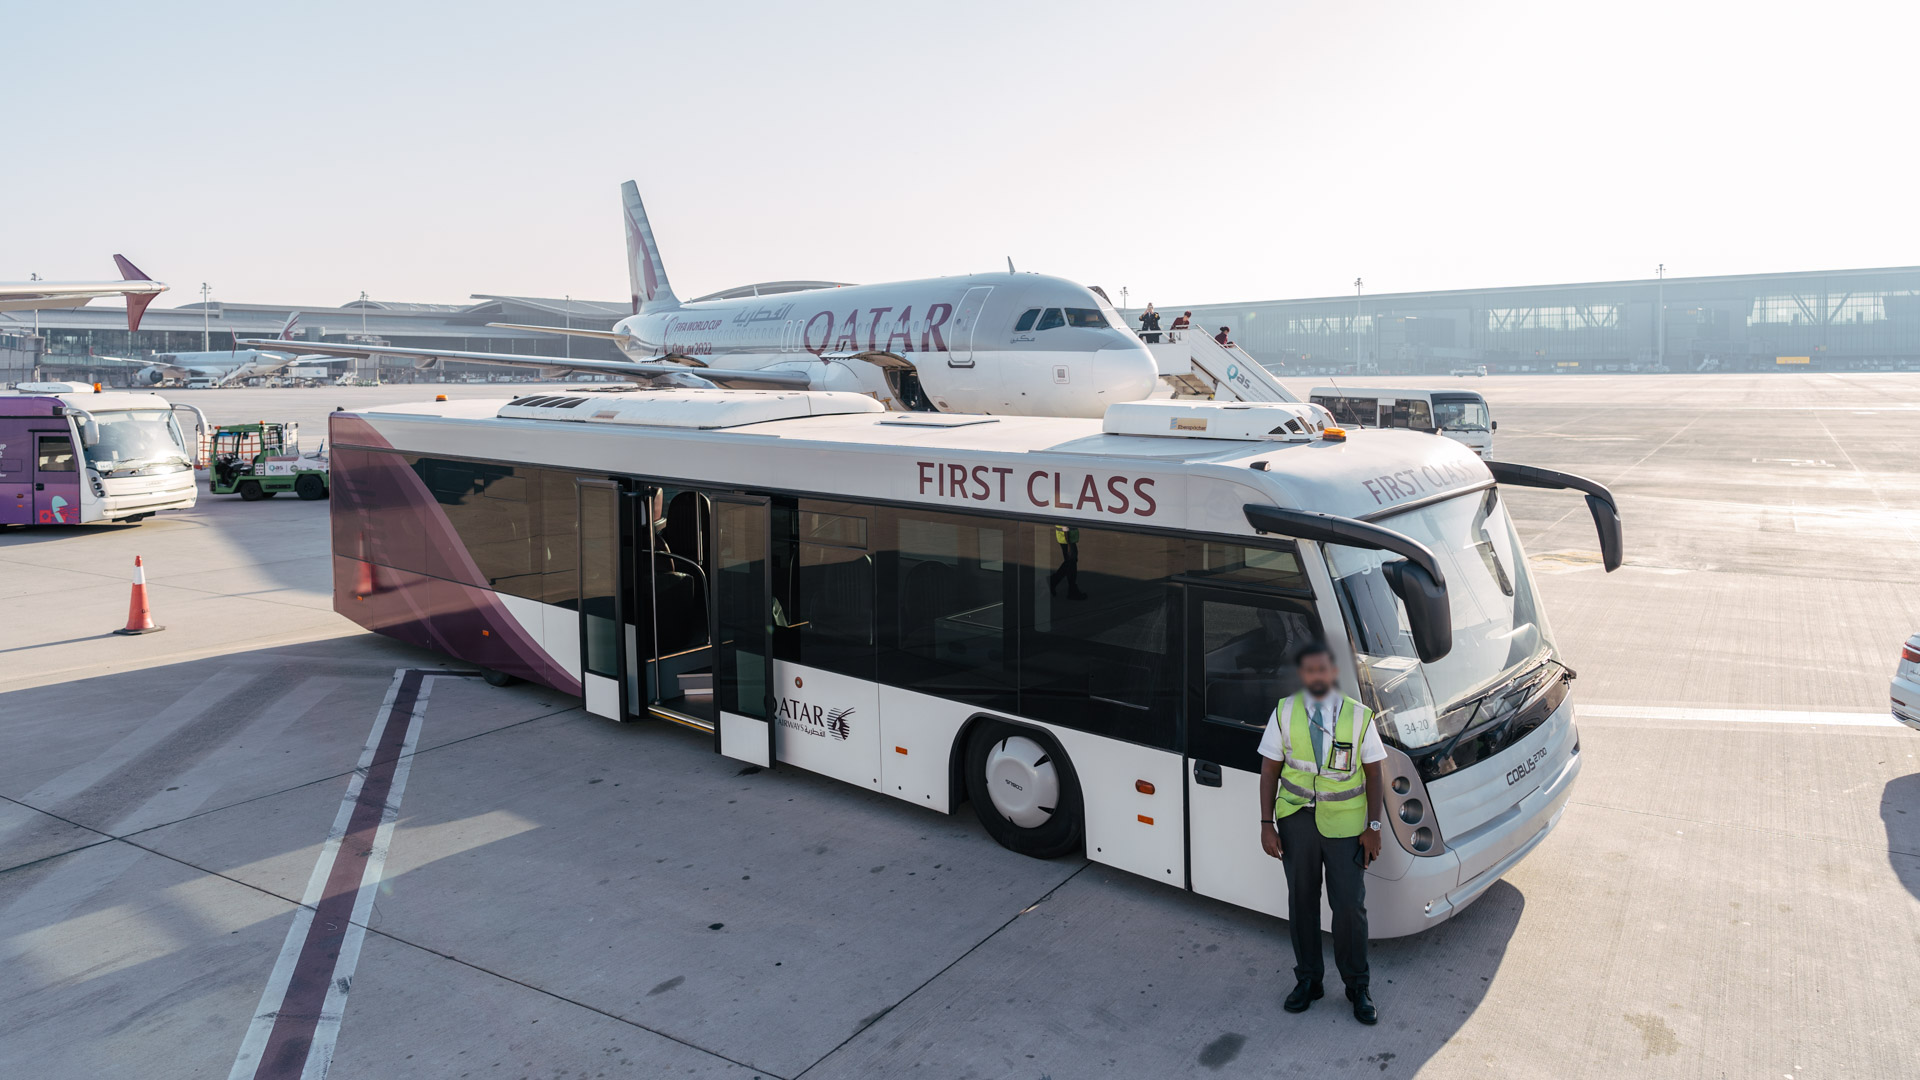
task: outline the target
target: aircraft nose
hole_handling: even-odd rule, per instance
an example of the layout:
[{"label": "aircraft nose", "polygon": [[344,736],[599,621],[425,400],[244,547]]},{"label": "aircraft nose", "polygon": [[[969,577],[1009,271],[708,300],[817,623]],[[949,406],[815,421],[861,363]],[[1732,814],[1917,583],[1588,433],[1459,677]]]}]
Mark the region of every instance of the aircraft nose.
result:
[{"label": "aircraft nose", "polygon": [[1156,387],[1159,374],[1154,358],[1144,345],[1136,341],[1122,345],[1117,344],[1099,349],[1095,355],[1095,367],[1104,399],[1109,402],[1142,400],[1150,397]]}]

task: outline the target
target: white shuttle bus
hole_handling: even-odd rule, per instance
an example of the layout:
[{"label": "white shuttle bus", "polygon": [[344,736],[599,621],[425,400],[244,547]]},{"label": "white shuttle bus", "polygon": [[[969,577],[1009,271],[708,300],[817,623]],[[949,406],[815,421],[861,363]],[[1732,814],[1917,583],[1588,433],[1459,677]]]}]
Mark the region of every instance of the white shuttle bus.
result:
[{"label": "white shuttle bus", "polygon": [[1467,390],[1430,390],[1324,386],[1311,389],[1309,401],[1329,410],[1335,423],[1353,428],[1392,427],[1439,434],[1463,444],[1484,460],[1492,461],[1493,432],[1498,429],[1483,394]]},{"label": "white shuttle bus", "polygon": [[1278,699],[1296,689],[1291,654],[1314,637],[1333,642],[1347,688],[1375,707],[1389,750],[1391,841],[1368,874],[1372,934],[1411,935],[1458,912],[1538,844],[1558,822],[1581,764],[1565,668],[1503,500],[1508,484],[1586,491],[1608,570],[1620,562],[1619,519],[1606,489],[1576,476],[1480,460],[1457,443],[1407,431],[1328,429],[1324,410],[1305,403],[1142,402],[1112,405],[1102,420],[893,413],[855,393],[597,388],[519,398],[422,403],[331,414],[335,608],[366,627],[482,665],[491,679],[527,678],[582,696],[589,711],[612,720],[663,719],[710,735],[716,752],[761,766],[811,770],[945,814],[969,801],[988,832],[1010,850],[1044,858],[1073,854],[1276,916],[1287,911],[1283,867],[1260,850],[1257,741]]}]

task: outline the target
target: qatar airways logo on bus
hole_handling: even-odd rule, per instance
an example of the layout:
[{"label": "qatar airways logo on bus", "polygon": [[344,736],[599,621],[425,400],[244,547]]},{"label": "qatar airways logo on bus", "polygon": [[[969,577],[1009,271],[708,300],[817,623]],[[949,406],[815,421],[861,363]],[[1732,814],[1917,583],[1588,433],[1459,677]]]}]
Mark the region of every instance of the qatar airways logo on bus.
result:
[{"label": "qatar airways logo on bus", "polygon": [[1111,514],[1115,516],[1153,517],[1160,506],[1153,492],[1156,482],[1153,478],[1044,469],[1025,469],[926,461],[917,462],[919,495],[960,501]]}]

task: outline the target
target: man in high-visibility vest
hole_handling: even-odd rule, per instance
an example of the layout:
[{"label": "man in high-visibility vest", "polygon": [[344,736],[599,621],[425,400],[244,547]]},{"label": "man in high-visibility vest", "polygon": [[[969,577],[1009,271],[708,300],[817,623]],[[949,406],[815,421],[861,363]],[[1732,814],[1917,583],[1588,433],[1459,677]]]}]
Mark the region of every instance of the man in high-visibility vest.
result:
[{"label": "man in high-visibility vest", "polygon": [[1334,956],[1356,1019],[1371,1026],[1378,1018],[1369,994],[1364,869],[1380,856],[1384,816],[1383,761],[1387,755],[1368,708],[1335,690],[1338,671],[1330,648],[1321,641],[1301,647],[1294,657],[1303,689],[1278,702],[1261,742],[1261,841],[1267,855],[1283,860],[1289,895],[1289,918],[1297,984],[1283,1004],[1287,1012],[1302,1012],[1323,995],[1324,964],[1319,919],[1323,872],[1331,911]]}]

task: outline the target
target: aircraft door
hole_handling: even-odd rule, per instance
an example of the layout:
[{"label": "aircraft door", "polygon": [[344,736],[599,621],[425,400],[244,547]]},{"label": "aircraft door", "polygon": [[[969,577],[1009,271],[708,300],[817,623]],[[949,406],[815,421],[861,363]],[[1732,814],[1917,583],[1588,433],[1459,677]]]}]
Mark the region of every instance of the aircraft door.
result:
[{"label": "aircraft door", "polygon": [[976,327],[989,296],[993,290],[991,286],[969,288],[956,310],[948,343],[949,349],[948,363],[950,367],[969,368],[974,367],[973,348]]},{"label": "aircraft door", "polygon": [[1287,891],[1282,863],[1264,855],[1258,826],[1260,759],[1258,746],[1268,718],[1281,698],[1298,689],[1292,661],[1293,650],[1318,636],[1320,624],[1310,600],[1223,589],[1189,587],[1187,604],[1188,728],[1187,732],[1190,878],[1193,891],[1271,914],[1286,915]]},{"label": "aircraft door", "polygon": [[80,522],[80,479],[78,455],[71,434],[41,434],[36,437],[33,494],[34,521],[39,524],[76,524]]},{"label": "aircraft door", "polygon": [[712,497],[713,542],[711,620],[714,644],[714,688],[717,748],[720,753],[761,766],[772,766],[774,743],[772,699],[772,621],[770,560],[771,534],[770,500],[765,497],[718,495]]}]

